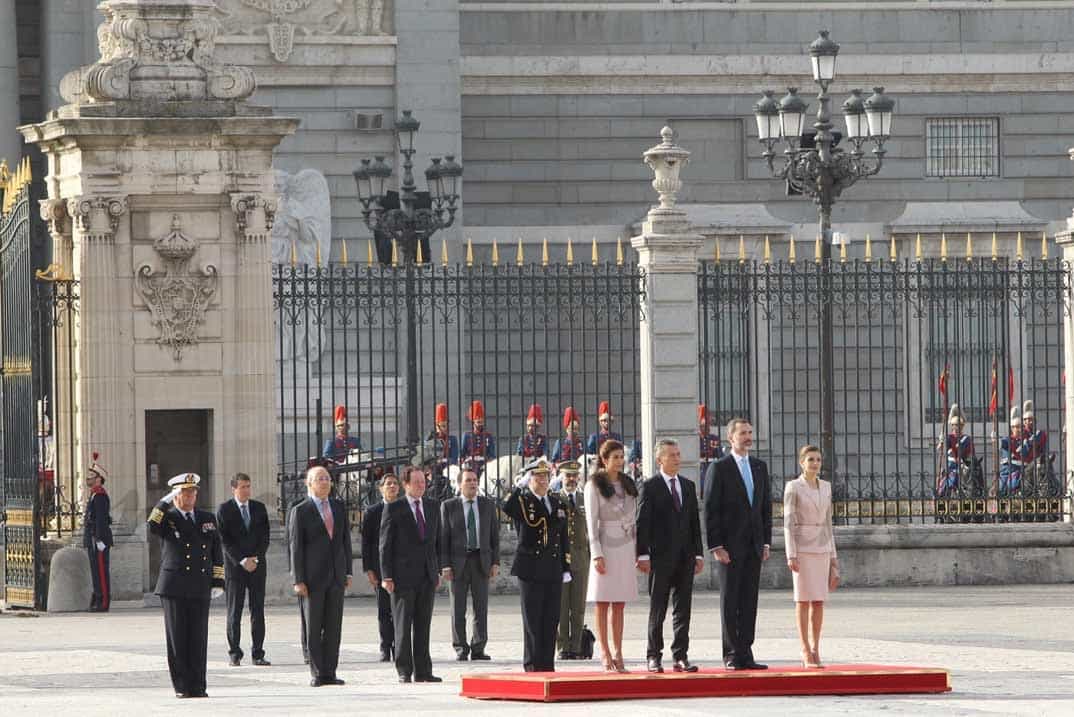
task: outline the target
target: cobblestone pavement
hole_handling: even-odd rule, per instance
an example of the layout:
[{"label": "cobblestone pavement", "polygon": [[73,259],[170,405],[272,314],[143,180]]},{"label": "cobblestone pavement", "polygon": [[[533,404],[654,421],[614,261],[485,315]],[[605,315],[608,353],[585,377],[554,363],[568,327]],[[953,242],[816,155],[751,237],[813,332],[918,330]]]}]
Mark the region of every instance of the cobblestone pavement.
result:
[{"label": "cobblestone pavement", "polygon": [[[458,697],[459,678],[464,672],[520,670],[521,630],[517,596],[494,596],[490,608],[491,662],[476,666],[453,661],[446,598],[438,598],[433,627],[434,672],[446,679],[442,685],[398,685],[392,667],[377,662],[374,601],[350,598],[346,604],[340,672],[346,686],[311,689],[299,649],[297,608],[269,607],[267,653],[273,667],[229,667],[225,648],[223,600],[214,605],[210,626],[209,701],[178,702],[171,693],[164,654],[162,617],[159,609],[120,605],[105,615],[0,616],[0,712],[6,717],[17,715],[107,714],[112,715],[174,714],[178,709],[206,714],[372,714],[400,711],[440,714],[502,714],[629,715],[787,714],[796,709],[816,714],[953,715],[1074,715],[1074,622],[1071,610],[1074,585],[1051,586],[867,589],[841,590],[829,601],[822,655],[829,662],[875,662],[946,667],[952,671],[953,692],[945,695],[913,696],[692,699],[538,705],[475,701]],[[756,656],[773,664],[792,662],[798,654],[789,592],[762,592]],[[719,651],[718,593],[695,595],[690,658],[706,667],[717,663]],[[646,603],[640,601],[628,607],[625,651],[630,669],[644,669]]]}]

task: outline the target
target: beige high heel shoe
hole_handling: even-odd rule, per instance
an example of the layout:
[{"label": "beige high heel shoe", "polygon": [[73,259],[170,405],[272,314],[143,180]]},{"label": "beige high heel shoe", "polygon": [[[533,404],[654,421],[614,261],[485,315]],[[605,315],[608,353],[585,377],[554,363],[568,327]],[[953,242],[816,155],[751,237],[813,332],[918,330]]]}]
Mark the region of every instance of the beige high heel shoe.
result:
[{"label": "beige high heel shoe", "polygon": [[811,659],[812,663],[810,667],[819,669],[824,668],[824,666],[819,657],[819,651],[815,649],[811,653]]}]

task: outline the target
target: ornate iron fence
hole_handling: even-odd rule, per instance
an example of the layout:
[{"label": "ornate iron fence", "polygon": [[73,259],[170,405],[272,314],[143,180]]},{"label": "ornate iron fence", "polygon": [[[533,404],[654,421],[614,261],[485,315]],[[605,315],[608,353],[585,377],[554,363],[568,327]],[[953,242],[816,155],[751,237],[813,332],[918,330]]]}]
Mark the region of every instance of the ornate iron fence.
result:
[{"label": "ornate iron fence", "polygon": [[598,430],[598,402],[609,401],[617,420],[612,429],[627,437],[628,449],[640,430],[639,323],[645,276],[636,266],[625,263],[480,265],[444,263],[394,266],[337,264],[321,267],[277,266],[273,274],[277,330],[280,489],[282,510],[306,493],[299,482],[311,456],[321,456],[333,436],[333,406],[346,405],[350,431],[361,443],[333,473],[348,476],[336,485],[356,510],[376,496],[372,483],[381,472],[407,462],[436,459],[434,494],[445,494],[443,472],[467,457],[444,456],[432,435],[436,404],[448,405],[449,431],[463,454],[464,433],[472,427],[467,415],[472,401],[481,400],[497,458],[483,469],[482,490],[497,498],[508,490],[522,459],[517,455],[531,404],[543,406],[547,453],[563,434],[561,418],[569,405],[579,413],[581,439]]},{"label": "ornate iron fence", "polygon": [[[700,397],[720,424],[739,414],[755,421],[756,453],[768,462],[773,475],[791,479],[798,473],[797,449],[807,443],[831,446],[825,460],[836,498],[836,520],[842,524],[914,522],[1056,520],[1070,513],[1063,416],[1063,325],[1071,310],[1070,265],[1059,260],[936,259],[896,261],[770,262],[738,261],[702,264],[699,271]],[[1035,425],[1020,436],[1010,424],[1012,410],[1021,418],[1024,400],[1032,401]],[[831,436],[822,435],[819,405],[827,399],[835,406]],[[962,438],[948,439],[948,415],[954,405],[965,421]],[[820,396],[824,351],[830,356],[832,396]],[[825,308],[832,318],[829,346],[823,346]],[[949,440],[961,446],[950,462],[942,445]],[[776,480],[772,499],[781,502],[783,481]]]}]

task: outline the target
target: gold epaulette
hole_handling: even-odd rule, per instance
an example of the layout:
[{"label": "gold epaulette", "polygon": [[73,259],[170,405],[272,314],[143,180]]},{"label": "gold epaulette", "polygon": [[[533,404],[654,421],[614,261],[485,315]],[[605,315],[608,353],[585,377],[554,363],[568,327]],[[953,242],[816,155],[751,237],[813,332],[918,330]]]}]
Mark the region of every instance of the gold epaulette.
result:
[{"label": "gold epaulette", "polygon": [[213,571],[213,579],[222,579],[225,577],[224,568],[223,566],[215,566],[214,564]]},{"label": "gold epaulette", "polygon": [[148,518],[148,522],[160,524],[165,514],[160,509],[155,507]]}]

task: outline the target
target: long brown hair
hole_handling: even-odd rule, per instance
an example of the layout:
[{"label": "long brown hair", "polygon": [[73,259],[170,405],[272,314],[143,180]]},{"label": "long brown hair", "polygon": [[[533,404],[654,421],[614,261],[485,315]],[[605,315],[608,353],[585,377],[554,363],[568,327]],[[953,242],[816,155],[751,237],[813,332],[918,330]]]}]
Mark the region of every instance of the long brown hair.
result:
[{"label": "long brown hair", "polygon": [[[598,469],[591,477],[600,493],[605,499],[610,498],[614,495],[615,490],[609,479],[606,464],[608,457],[617,450],[626,453],[623,443],[609,438],[602,444],[598,454]],[[624,472],[620,472],[620,480],[626,494],[635,497],[639,494],[633,479]]]}]

